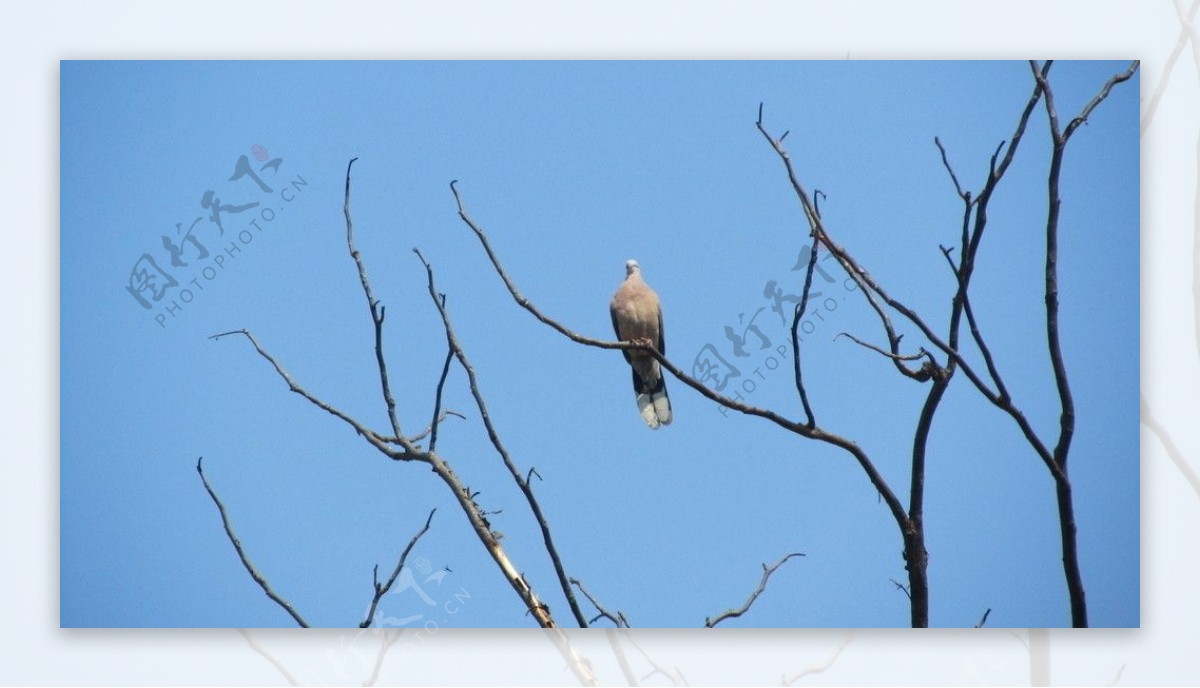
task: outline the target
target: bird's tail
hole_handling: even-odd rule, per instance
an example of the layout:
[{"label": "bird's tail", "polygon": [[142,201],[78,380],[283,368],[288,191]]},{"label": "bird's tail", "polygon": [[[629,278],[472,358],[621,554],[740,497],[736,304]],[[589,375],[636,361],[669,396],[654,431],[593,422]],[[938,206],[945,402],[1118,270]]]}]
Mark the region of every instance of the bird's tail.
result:
[{"label": "bird's tail", "polygon": [[650,429],[656,429],[661,425],[667,425],[671,423],[672,413],[669,399],[665,385],[665,381],[655,361],[655,382],[652,386],[645,383],[642,377],[635,370],[633,374],[634,384],[640,415]]}]

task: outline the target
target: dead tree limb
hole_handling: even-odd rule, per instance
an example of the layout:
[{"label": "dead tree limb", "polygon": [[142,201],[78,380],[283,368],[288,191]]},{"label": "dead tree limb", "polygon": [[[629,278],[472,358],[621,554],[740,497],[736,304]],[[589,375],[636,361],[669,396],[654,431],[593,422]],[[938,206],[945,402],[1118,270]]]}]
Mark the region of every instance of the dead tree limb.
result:
[{"label": "dead tree limb", "polygon": [[769,567],[765,562],[762,566],[763,572],[762,577],[757,587],[750,595],[744,604],[737,608],[727,610],[714,617],[705,618],[705,627],[711,628],[728,619],[739,617],[746,613],[757,599],[765,590],[771,575],[793,557],[805,556],[804,553],[797,552],[786,555]]},{"label": "dead tree limb", "polygon": [[[507,450],[491,420],[489,411],[479,386],[475,371],[458,340],[450,320],[445,304],[445,297],[437,292],[432,267],[419,250],[413,249],[426,270],[428,291],[441,317],[451,355],[457,359],[467,375],[471,392],[476,403],[490,441],[525,498],[539,526],[547,552],[550,557],[561,587],[571,610],[581,628],[587,628],[588,624],[571,589],[566,572],[545,516],[529,482],[528,476],[521,473]],[[535,470],[531,468],[530,475]],[[439,383],[439,397],[441,387]]]},{"label": "dead tree limb", "polygon": [[218,509],[226,535],[234,547],[242,563],[254,581],[259,585],[269,598],[285,610],[300,627],[308,629],[309,625],[290,603],[273,590],[266,578],[253,565],[234,531],[225,507],[209,483],[203,471],[202,464],[202,456],[197,461],[196,469],[208,494]]},{"label": "dead tree limb", "polygon": [[[213,335],[212,340],[233,334],[243,334],[262,357],[269,361],[291,390],[307,399],[311,403],[348,424],[374,447],[391,460],[424,462],[451,491],[478,538],[535,621],[548,632],[549,638],[581,684],[596,685],[597,681],[589,663],[578,654],[551,614],[549,606],[542,602],[500,543],[500,535],[492,529],[485,512],[475,501],[475,494],[469,490],[443,457],[433,450],[425,451],[416,446],[413,440],[403,435],[396,411],[384,356],[382,328],[386,311],[374,296],[364,262],[354,243],[353,222],[350,207],[351,190],[350,173],[355,158],[347,165],[344,204],[343,208],[347,229],[347,244],[367,300],[375,334],[375,350],[381,385],[393,436],[386,437],[366,427],[348,415],[316,397],[297,384],[277,360],[261,346],[249,331],[244,329]],[[498,440],[480,396],[476,396],[489,433],[494,442]],[[436,409],[429,430],[431,441],[442,415]],[[444,318],[444,305],[433,290],[431,280],[431,293]],[[438,398],[448,369],[444,364],[444,373],[439,382]],[[469,365],[465,365],[472,380],[472,391],[478,393]],[[447,335],[453,336],[447,320]],[[400,445],[400,450],[392,448],[392,444]],[[465,364],[465,356],[458,359]]]},{"label": "dead tree limb", "polygon": [[366,618],[359,624],[359,628],[369,628],[372,622],[379,602],[391,589],[406,563],[408,556],[421,537],[429,530],[432,519],[436,511],[436,507],[430,511],[424,526],[412,537],[402,553],[391,575],[385,583],[380,584],[377,577],[378,569],[376,565],[373,580],[373,597]]}]

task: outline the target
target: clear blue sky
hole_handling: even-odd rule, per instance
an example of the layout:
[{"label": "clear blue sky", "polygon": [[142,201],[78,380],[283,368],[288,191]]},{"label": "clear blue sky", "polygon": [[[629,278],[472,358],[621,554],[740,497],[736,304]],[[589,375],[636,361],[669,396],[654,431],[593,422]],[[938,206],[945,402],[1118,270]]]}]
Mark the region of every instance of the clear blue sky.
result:
[{"label": "clear blue sky", "polygon": [[[609,337],[607,303],[633,256],[664,301],[668,355],[686,369],[709,344],[755,383],[748,401],[800,417],[786,364],[775,370],[752,334],[742,359],[723,333],[754,322],[775,347],[786,331],[762,293],[768,281],[797,293],[803,273],[792,271],[808,233],[781,166],[753,126],[760,100],[772,132],[783,133],[805,183],[828,194],[821,208],[830,231],[883,285],[935,323],[945,323],[954,283],[937,245],[957,245],[962,211],[932,140],[940,135],[964,185],[978,191],[995,145],[1010,135],[1033,84],[1024,62],[408,62],[62,62],[61,71],[61,620],[62,626],[290,626],[292,619],[265,597],[242,568],[193,467],[200,455],[255,565],[316,626],[355,626],[370,600],[371,568],[389,569],[432,507],[439,511],[409,562],[447,574],[385,599],[380,613],[394,625],[532,626],[444,487],[424,466],[388,462],[340,422],[294,395],[244,340],[207,340],[212,333],[248,327],[306,389],[381,432],[386,426],[366,305],[345,242],[342,199],[346,162],[355,155],[353,209],[359,248],[387,314],[387,351],[401,422],[410,433],[426,426],[446,344],[412,246],[429,258],[499,429],[518,465],[546,478],[535,485],[569,572],[636,626],[691,626],[746,599],[766,563],[792,550],[807,553],[780,570],[751,612],[728,626],[887,627],[908,625],[908,602],[888,579],[905,580],[897,525],[850,456],[714,405],[670,380],[675,424],[653,433],[637,417],[627,367],[618,353],[578,347],[515,306],[456,212],[447,183],[453,178],[518,284],[545,312],[585,335]],[[1064,350],[1079,414],[1071,462],[1084,579],[1093,626],[1139,625],[1138,306],[1138,81],[1120,86],[1069,143],[1060,244]],[[926,510],[932,626],[970,626],[990,607],[989,626],[1069,626],[1052,480],[1016,428],[959,376],[945,399],[932,433]],[[1052,444],[1058,404],[1045,352],[1041,284],[1048,136],[1041,107],[992,206],[972,300],[1017,403]],[[864,302],[838,282],[822,285],[822,307],[804,344],[807,388],[822,426],[859,442],[905,503],[913,426],[926,390],[836,332],[883,341]],[[445,405],[469,416],[444,425],[438,447],[479,497],[517,564],[564,625],[571,619],[522,498],[489,445],[459,370],[448,381]],[[1060,116],[1074,114],[1123,63],[1077,61],[1051,70]],[[179,283],[146,310],[125,287],[144,253]],[[210,190],[222,206],[223,237],[201,200]],[[270,193],[246,176],[230,181],[243,154]],[[182,247],[186,267],[172,268],[163,235]],[[919,333],[896,318],[908,347],[920,345]]]}]

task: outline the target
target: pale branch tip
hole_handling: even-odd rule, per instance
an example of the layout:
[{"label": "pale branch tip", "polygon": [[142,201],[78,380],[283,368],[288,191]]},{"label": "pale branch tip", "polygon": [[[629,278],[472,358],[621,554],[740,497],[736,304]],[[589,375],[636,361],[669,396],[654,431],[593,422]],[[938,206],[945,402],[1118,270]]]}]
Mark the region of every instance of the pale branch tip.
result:
[{"label": "pale branch tip", "polygon": [[794,552],[786,555],[771,565],[762,564],[763,574],[757,587],[741,607],[734,609],[730,609],[714,617],[705,618],[705,627],[711,628],[728,619],[739,617],[746,613],[757,599],[764,592],[771,575],[792,558],[805,556],[804,552]]}]

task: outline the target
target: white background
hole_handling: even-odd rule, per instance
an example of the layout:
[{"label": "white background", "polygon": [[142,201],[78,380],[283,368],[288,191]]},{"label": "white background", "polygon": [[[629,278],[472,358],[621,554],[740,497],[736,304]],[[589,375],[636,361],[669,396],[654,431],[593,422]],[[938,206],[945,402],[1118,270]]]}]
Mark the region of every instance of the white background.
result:
[{"label": "white background", "polygon": [[[5,2],[0,20],[0,136],[3,324],[0,423],[4,440],[0,492],[0,649],[0,682],[16,684],[361,684],[372,679],[382,638],[376,632],[322,631],[96,631],[58,629],[58,60],[63,59],[192,58],[780,58],[1141,58],[1144,108],[1161,87],[1162,99],[1143,133],[1143,397],[1178,449],[1174,460],[1144,424],[1142,436],[1142,629],[1036,632],[1013,628],[966,631],[637,631],[632,637],[645,652],[628,656],[639,679],[655,664],[690,683],[776,683],[806,670],[827,668],[796,683],[849,684],[1041,683],[1200,684],[1197,621],[1200,617],[1200,490],[1187,482],[1178,460],[1197,468],[1197,356],[1192,250],[1197,233],[1195,217],[1200,46],[1187,44],[1168,79],[1163,70],[1182,28],[1172,2],[1015,2],[983,4],[911,1],[903,3],[649,2],[559,3],[306,3]],[[383,657],[378,683],[560,684],[574,679],[541,631],[406,631]],[[572,635],[606,684],[624,682],[604,632]],[[650,685],[669,684],[671,676],[661,673],[645,680]]]}]

